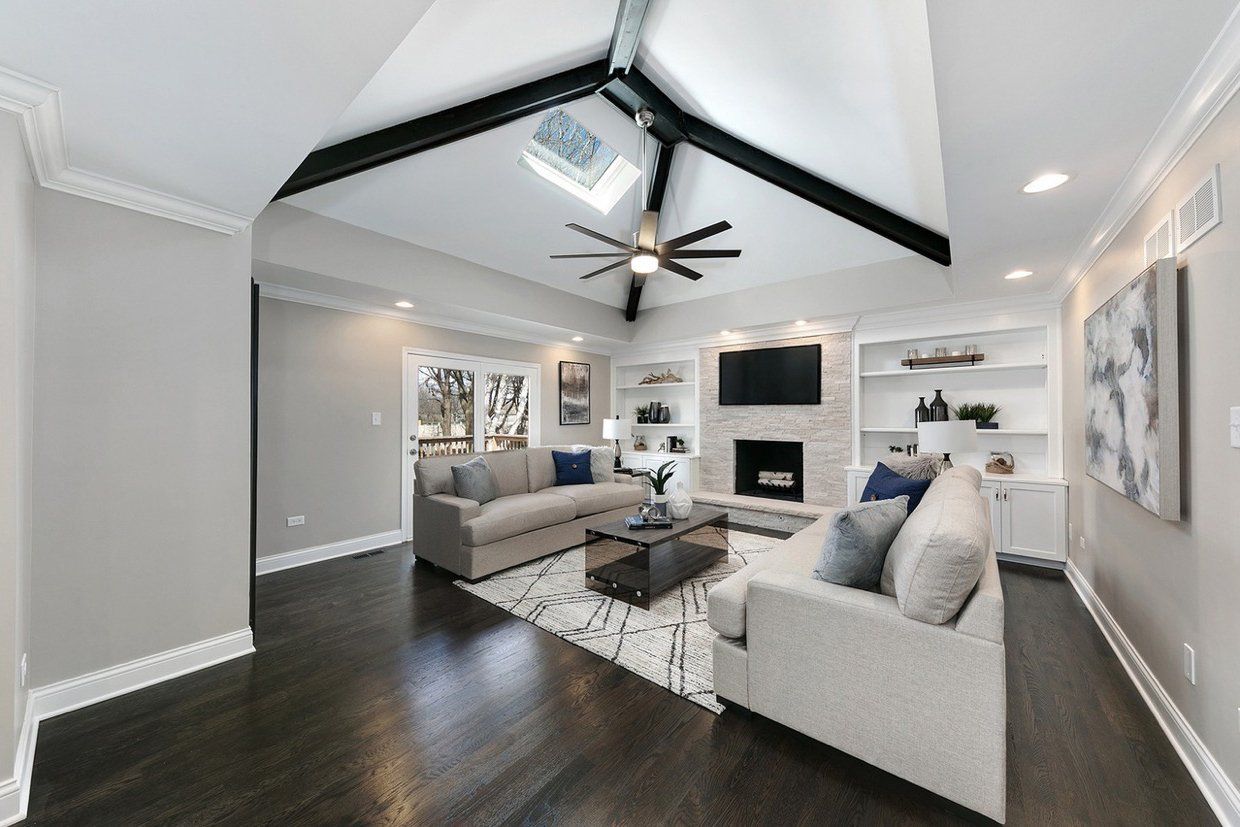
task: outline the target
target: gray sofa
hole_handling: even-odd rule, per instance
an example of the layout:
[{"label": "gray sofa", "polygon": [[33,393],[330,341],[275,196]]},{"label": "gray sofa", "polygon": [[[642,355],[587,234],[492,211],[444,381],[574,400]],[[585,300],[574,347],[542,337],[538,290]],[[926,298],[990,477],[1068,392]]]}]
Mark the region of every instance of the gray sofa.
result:
[{"label": "gray sofa", "polygon": [[[713,646],[715,692],[725,704],[745,707],[999,821],[1004,821],[1006,794],[1006,705],[1003,595],[989,525],[989,507],[978,491],[979,475],[971,469],[955,469],[935,479],[917,509],[908,517],[889,552],[879,593],[849,588],[811,578],[832,517],[826,516],[713,587],[708,595],[708,623],[718,634]],[[938,625],[908,616],[909,566],[901,570],[898,559],[934,543],[979,542],[987,550],[980,578],[956,615]],[[930,564],[912,567],[912,577],[946,575],[926,570]]]},{"label": "gray sofa", "polygon": [[[413,551],[415,556],[471,580],[586,542],[585,528],[611,522],[634,512],[645,495],[645,487],[638,479],[620,474],[590,485],[556,486],[552,450],[569,450],[569,446],[552,446],[520,450],[423,458],[416,462],[413,504]],[[501,496],[484,504],[456,496],[451,468],[483,455],[496,474]]]}]

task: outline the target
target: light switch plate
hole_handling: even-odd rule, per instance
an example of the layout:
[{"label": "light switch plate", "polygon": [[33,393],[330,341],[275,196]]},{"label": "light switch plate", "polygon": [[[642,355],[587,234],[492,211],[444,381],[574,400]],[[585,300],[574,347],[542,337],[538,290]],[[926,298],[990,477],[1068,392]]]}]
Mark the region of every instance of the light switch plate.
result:
[{"label": "light switch plate", "polygon": [[1240,448],[1240,406],[1230,407],[1230,445],[1234,448]]},{"label": "light switch plate", "polygon": [[1195,650],[1185,642],[1184,647],[1184,676],[1192,685],[1196,685],[1196,675]]},{"label": "light switch plate", "polygon": [[380,426],[382,423],[382,416],[381,412],[372,412],[371,421],[372,426]]}]

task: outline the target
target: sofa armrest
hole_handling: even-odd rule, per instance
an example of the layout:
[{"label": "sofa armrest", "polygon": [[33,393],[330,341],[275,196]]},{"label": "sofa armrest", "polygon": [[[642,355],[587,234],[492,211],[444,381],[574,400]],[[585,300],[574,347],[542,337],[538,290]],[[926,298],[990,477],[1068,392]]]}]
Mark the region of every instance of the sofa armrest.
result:
[{"label": "sofa armrest", "polygon": [[1001,821],[1005,806],[1006,706],[1004,649],[1002,644],[956,631],[953,624],[932,625],[902,615],[894,597],[823,582],[803,574],[767,569],[748,581],[747,608],[748,691],[752,710]]},{"label": "sofa armrest", "polygon": [[461,525],[481,513],[481,506],[477,501],[446,494],[413,497],[413,554],[458,574],[463,574],[463,564],[461,552]]}]

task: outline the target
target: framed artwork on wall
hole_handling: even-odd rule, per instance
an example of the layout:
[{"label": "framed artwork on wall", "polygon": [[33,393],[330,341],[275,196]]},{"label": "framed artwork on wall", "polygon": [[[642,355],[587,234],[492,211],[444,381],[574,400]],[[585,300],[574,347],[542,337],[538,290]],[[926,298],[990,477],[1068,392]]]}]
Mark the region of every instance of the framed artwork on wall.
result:
[{"label": "framed artwork on wall", "polygon": [[1085,414],[1086,468],[1087,474],[1167,521],[1180,520],[1180,458],[1178,332],[1178,272],[1175,258],[1162,258],[1153,264],[1109,299],[1085,321]]},{"label": "framed artwork on wall", "polygon": [[591,406],[590,363],[559,361],[559,408],[561,425],[574,425],[591,424]]}]

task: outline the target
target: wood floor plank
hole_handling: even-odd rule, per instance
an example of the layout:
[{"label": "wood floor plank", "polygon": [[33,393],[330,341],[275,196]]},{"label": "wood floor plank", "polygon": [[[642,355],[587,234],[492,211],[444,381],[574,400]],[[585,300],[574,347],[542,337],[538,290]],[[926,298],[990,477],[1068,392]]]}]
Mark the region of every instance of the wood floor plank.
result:
[{"label": "wood floor plank", "polygon": [[[985,821],[966,810],[760,716],[716,715],[458,589],[438,570],[413,564],[407,544],[364,559],[341,558],[259,579],[257,653],[50,720],[41,725],[32,781],[29,824],[753,824],[953,824]],[[1209,824],[1213,815],[1092,620],[1061,574],[1004,564],[1001,575],[1007,600],[1009,824]]]}]

